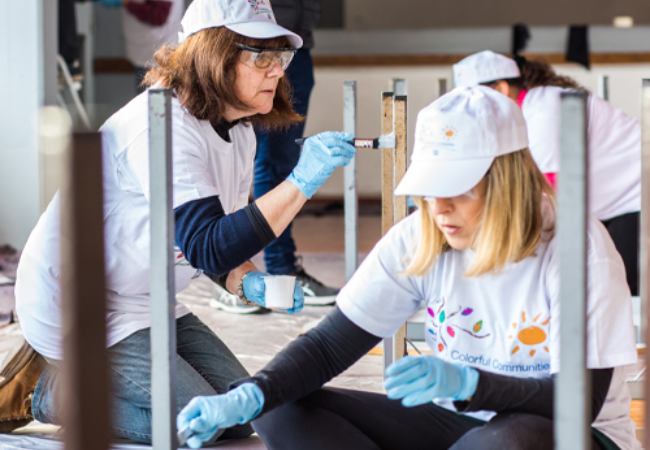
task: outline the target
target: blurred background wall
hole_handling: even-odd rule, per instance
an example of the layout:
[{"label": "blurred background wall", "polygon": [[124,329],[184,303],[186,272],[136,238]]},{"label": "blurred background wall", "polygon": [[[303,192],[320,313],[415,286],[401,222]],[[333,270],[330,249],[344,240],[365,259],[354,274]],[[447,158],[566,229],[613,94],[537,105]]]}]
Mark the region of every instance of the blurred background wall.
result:
[{"label": "blurred background wall", "polygon": [[[358,81],[358,136],[373,137],[379,134],[380,93],[388,88],[390,78],[405,78],[408,82],[409,138],[412,138],[416,115],[420,109],[438,97],[438,79],[445,78],[452,88],[451,65],[468,54],[487,49],[508,54],[511,50],[511,28],[514,23],[529,24],[532,36],[525,51],[529,56],[543,56],[553,63],[558,72],[569,75],[592,91],[597,91],[598,75],[608,75],[610,82],[610,101],[630,115],[640,117],[640,79],[650,77],[650,11],[647,0],[490,0],[430,1],[426,0],[322,0],[322,20],[315,34],[316,45],[313,51],[316,80],[306,126],[306,135],[342,128],[342,83],[346,80]],[[6,45],[0,47],[0,58],[2,62],[0,103],[18,106],[3,109],[0,115],[0,216],[0,240],[20,248],[60,184],[59,161],[40,155],[35,130],[35,119],[39,106],[56,103],[56,66],[52,59],[56,45],[56,2],[40,0],[22,0],[18,2],[0,2],[0,32]],[[120,11],[88,3],[78,3],[78,28],[84,32],[85,63],[92,69],[85,82],[86,97],[95,128],[136,95],[132,70],[126,58]],[[589,25],[589,42],[592,59],[591,70],[564,60],[569,24]],[[359,154],[359,192],[362,199],[379,199],[380,160],[377,152],[363,151]],[[342,194],[342,173],[337,173],[316,195],[321,198],[340,198]],[[631,28],[617,28],[612,25],[617,16],[629,16],[634,24]]]}]

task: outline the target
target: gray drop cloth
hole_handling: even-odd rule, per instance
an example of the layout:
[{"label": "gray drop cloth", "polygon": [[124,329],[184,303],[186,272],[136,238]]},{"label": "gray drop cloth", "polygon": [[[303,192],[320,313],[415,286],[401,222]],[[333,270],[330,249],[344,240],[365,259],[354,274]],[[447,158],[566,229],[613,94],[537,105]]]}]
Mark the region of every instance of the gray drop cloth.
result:
[{"label": "gray drop cloth", "polygon": [[[64,450],[64,445],[60,434],[54,435],[0,435],[0,450]],[[236,450],[265,450],[266,448],[259,438],[255,435],[246,439],[232,440],[221,442],[213,446],[204,448],[224,450],[225,449]],[[111,450],[152,450],[152,446],[122,442],[116,442],[111,445]]]},{"label": "gray drop cloth", "polygon": [[[307,306],[301,313],[292,315],[273,313],[261,315],[236,315],[213,309],[208,304],[213,292],[213,283],[204,276],[193,281],[191,285],[177,296],[178,300],[184,303],[222,339],[242,362],[249,372],[253,373],[262,368],[272,357],[300,334],[305,324],[325,316],[333,308]],[[382,381],[382,357],[368,355],[327,385],[376,392],[383,392]],[[0,450],[64,450],[56,428],[34,424],[20,431],[25,434],[0,435]],[[345,283],[344,255],[329,253],[303,254],[303,264],[308,272],[329,285],[341,286]],[[259,439],[255,436],[248,439],[222,442],[211,448],[228,449],[262,450],[265,448]],[[20,333],[19,325],[15,324],[0,329],[0,359],[8,352]],[[129,450],[152,449],[148,446],[124,442],[114,444],[112,449]],[[263,268],[262,257],[258,256],[253,260],[258,267]]]}]

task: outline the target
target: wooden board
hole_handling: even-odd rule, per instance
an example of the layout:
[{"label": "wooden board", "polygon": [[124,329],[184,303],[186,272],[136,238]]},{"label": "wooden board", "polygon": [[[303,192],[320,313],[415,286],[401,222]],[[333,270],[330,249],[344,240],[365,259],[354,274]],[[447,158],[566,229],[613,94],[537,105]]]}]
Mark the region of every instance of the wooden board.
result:
[{"label": "wooden board", "polygon": [[[407,168],[407,96],[395,96],[394,107],[394,126],[396,142],[394,161],[394,187],[396,188],[403,177]],[[394,196],[394,222],[397,223],[407,216],[408,212],[406,196]]]},{"label": "wooden board", "polygon": [[[381,155],[382,163],[381,174],[382,186],[381,190],[382,202],[382,236],[385,235],[394,223],[393,185],[394,171],[394,149],[381,149]],[[383,92],[381,102],[381,134],[386,135],[393,131],[393,92]]]}]

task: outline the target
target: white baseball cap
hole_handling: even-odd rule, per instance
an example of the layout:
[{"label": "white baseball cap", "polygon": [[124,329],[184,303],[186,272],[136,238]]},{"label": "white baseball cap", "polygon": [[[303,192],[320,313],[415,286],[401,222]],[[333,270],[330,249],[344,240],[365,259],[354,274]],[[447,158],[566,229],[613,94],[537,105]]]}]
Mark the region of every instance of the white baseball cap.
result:
[{"label": "white baseball cap", "polygon": [[302,47],[303,42],[300,36],[278,25],[272,10],[270,0],[194,0],[187,9],[181,22],[183,31],[179,32],[179,43],[183,42],[189,36],[204,29],[224,26],[236,33],[251,38],[268,39],[286,35],[292,47],[297,48]]},{"label": "white baseball cap", "polygon": [[456,88],[421,110],[417,115],[414,146],[410,166],[395,191],[396,195],[430,196],[444,198],[460,195],[468,191],[478,184],[488,171],[496,157],[524,149],[528,146],[526,123],[520,108],[508,97],[486,86]]},{"label": "white baseball cap", "polygon": [[471,86],[475,86],[487,82],[504,79],[517,78],[521,76],[520,70],[514,60],[503,55],[487,50],[468,56],[453,66],[454,87]]}]

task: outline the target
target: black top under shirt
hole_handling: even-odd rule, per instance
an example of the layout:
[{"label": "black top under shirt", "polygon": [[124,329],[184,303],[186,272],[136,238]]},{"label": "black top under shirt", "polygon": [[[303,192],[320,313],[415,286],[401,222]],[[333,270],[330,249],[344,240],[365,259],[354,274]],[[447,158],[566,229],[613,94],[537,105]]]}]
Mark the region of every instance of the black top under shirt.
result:
[{"label": "black top under shirt", "polygon": [[213,128],[218,135],[226,142],[231,143],[229,132],[233,127],[240,123],[240,120],[236,120],[232,122],[229,122],[224,119],[223,118],[220,122],[213,126]]},{"label": "black top under shirt", "polygon": [[[191,266],[204,271],[214,281],[225,287],[225,280],[229,272],[250,259],[276,238],[270,226],[255,203],[249,204],[244,208],[231,214],[226,214],[218,196],[210,196],[188,202],[174,209],[175,223],[175,242]],[[230,143],[229,131],[240,121],[228,122],[223,120],[213,128],[221,138]]]},{"label": "black top under shirt", "polygon": [[[295,401],[320,388],[327,382],[347,369],[377,344],[382,338],[370,334],[353,323],[339,310],[337,306],[318,326],[300,336],[274,357],[265,367],[252,377],[239,380],[231,384],[230,389],[247,382],[253,382],[259,386],[265,398],[262,414],[284,404]],[[539,378],[517,378],[486,372],[478,369],[479,379],[476,391],[469,401],[454,402],[459,412],[470,412],[482,410],[501,412],[521,412],[539,415],[551,419],[553,418],[554,376]],[[600,412],[610,386],[613,368],[588,370],[592,377],[592,423]]]}]

